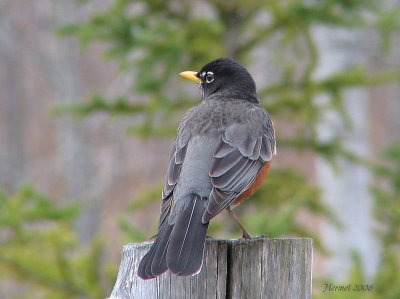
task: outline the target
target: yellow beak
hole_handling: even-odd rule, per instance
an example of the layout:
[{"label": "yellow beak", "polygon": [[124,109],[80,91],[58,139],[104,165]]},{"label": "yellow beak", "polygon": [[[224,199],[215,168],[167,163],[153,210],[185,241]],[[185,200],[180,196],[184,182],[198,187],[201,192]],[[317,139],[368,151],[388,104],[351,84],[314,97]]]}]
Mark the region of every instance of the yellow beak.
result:
[{"label": "yellow beak", "polygon": [[189,71],[183,71],[185,72],[181,72],[179,75],[185,78],[195,82],[198,83],[202,83],[202,80],[196,76],[197,74],[197,72]]}]

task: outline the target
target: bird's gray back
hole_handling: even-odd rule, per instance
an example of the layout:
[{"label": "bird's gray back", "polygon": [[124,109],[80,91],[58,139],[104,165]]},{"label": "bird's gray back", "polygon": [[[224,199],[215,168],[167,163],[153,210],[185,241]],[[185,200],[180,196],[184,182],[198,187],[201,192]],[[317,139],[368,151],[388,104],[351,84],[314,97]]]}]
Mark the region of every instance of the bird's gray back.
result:
[{"label": "bird's gray back", "polygon": [[265,112],[261,107],[256,104],[237,99],[211,99],[204,100],[198,105],[189,110],[184,116],[178,129],[178,136],[176,142],[176,148],[187,146],[185,159],[182,165],[180,176],[174,190],[174,203],[171,212],[170,220],[175,219],[174,215],[186,207],[185,197],[186,199],[188,194],[196,194],[203,198],[207,198],[210,194],[212,187],[210,175],[210,169],[215,159],[213,156],[218,145],[221,139],[221,133],[228,128],[227,133],[233,135],[233,139],[244,140],[248,134],[262,135],[263,125],[260,119],[264,118]]}]

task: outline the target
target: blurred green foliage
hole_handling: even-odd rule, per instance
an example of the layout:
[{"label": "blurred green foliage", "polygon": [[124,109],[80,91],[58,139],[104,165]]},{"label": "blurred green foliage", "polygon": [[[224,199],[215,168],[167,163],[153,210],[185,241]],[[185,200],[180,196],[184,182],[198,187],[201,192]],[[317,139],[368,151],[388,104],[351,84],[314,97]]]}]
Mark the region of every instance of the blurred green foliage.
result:
[{"label": "blurred green foliage", "polygon": [[[381,164],[374,165],[373,172],[376,176],[374,185],[371,186],[371,190],[374,197],[374,212],[379,225],[377,231],[377,235],[381,242],[380,264],[377,272],[373,278],[367,278],[365,276],[361,261],[355,252],[353,255],[353,266],[348,275],[346,280],[339,282],[328,280],[315,280],[314,288],[321,287],[321,291],[313,296],[317,299],[362,299],[395,299],[400,298],[400,144],[393,144],[388,146],[383,155]],[[360,284],[373,286],[372,291],[328,292],[322,292],[326,283],[332,283],[335,285],[346,285],[350,284],[353,287]]]},{"label": "blurred green foliage", "polygon": [[[314,292],[313,298],[316,299],[369,299],[388,298],[386,297],[382,297],[376,293],[375,285],[366,279],[363,268],[361,259],[359,257],[355,252],[352,256],[353,265],[348,274],[348,276],[345,280],[340,282],[327,279],[314,279],[314,289],[317,283],[320,288],[320,292]],[[336,286],[346,286],[350,285],[349,290],[343,291],[329,291],[329,285]],[[359,286],[362,285],[362,291],[355,291],[360,289]]]},{"label": "blurred green foliage", "polygon": [[[223,1],[213,0],[194,3],[188,0],[168,1],[147,1],[115,0],[110,8],[93,14],[87,22],[64,26],[59,33],[78,35],[83,47],[87,47],[90,43],[101,41],[108,45],[104,56],[118,63],[121,71],[131,84],[115,98],[108,99],[99,94],[94,95],[83,105],[60,108],[59,112],[71,111],[80,115],[87,115],[96,111],[104,111],[116,114],[129,114],[138,118],[138,124],[130,130],[141,136],[164,136],[175,132],[178,118],[187,108],[197,103],[199,97],[187,92],[187,83],[177,77],[179,72],[188,68],[197,70],[208,61],[224,56],[233,57],[246,65],[257,63],[253,58],[255,49],[273,50],[274,59],[270,69],[282,69],[274,75],[274,82],[262,82],[258,89],[260,99],[274,118],[298,123],[298,127],[289,140],[280,140],[279,146],[299,147],[316,151],[328,158],[332,158],[337,152],[342,153],[338,144],[331,143],[319,148],[315,128],[323,110],[336,109],[345,118],[342,92],[347,88],[377,84],[398,78],[398,74],[389,72],[368,73],[362,65],[349,65],[348,69],[316,80],[314,74],[320,54],[312,33],[313,26],[327,26],[352,29],[367,29],[374,28],[388,34],[393,32],[397,21],[390,13],[381,10],[381,6],[374,0],[274,1]],[[328,94],[330,99],[322,108],[314,104],[315,95]]]},{"label": "blurred green foliage", "polygon": [[[380,84],[397,79],[399,74],[391,71],[369,72],[364,65],[352,64],[346,69],[322,78],[316,78],[315,73],[320,54],[312,31],[315,26],[328,26],[334,28],[353,30],[373,30],[390,34],[394,31],[387,25],[398,21],[375,1],[369,0],[350,1],[346,0],[306,1],[222,1],[212,0],[193,3],[187,0],[171,1],[143,1],[115,0],[109,8],[95,13],[84,23],[67,25],[58,31],[63,34],[72,34],[78,37],[84,49],[94,42],[102,42],[107,46],[103,56],[118,63],[122,75],[130,80],[130,85],[111,100],[100,94],[95,94],[84,104],[56,108],[58,112],[86,116],[98,111],[104,111],[114,115],[128,116],[135,119],[135,125],[128,131],[142,137],[174,136],[178,121],[186,109],[198,102],[199,96],[187,89],[187,83],[177,77],[177,73],[186,69],[198,70],[205,63],[218,57],[227,56],[235,58],[244,64],[255,64],[254,49],[272,50],[271,69],[277,70],[273,79],[265,80],[259,84],[258,91],[261,103],[267,108],[276,123],[287,122],[295,124],[289,136],[282,136],[277,126],[278,149],[287,148],[300,152],[313,152],[334,164],[337,158],[357,160],[356,156],[344,147],[340,134],[330,140],[322,141],[317,136],[317,125],[326,111],[337,111],[347,126],[352,126],[343,104],[343,91],[353,87]],[[257,211],[257,217],[244,218],[245,224],[254,229],[255,233],[267,233],[274,236],[285,234],[311,235],[310,231],[293,219],[301,211],[333,220],[332,216],[320,200],[319,192],[294,169],[272,170],[264,187],[251,204]],[[141,207],[158,200],[159,188],[154,187],[134,201],[132,211],[138,211],[138,201]],[[121,225],[133,240],[142,240],[144,235],[138,226],[131,224],[126,219],[121,221]],[[322,105],[315,105],[315,97],[322,94],[327,95],[328,100]],[[285,176],[285,189],[290,190],[290,194],[284,192],[276,185]],[[218,231],[221,226],[216,219],[210,230]],[[322,250],[322,244],[315,235],[317,247]],[[270,216],[271,206],[274,211],[274,217]]]},{"label": "blurred green foliage", "polygon": [[[355,159],[354,155],[342,146],[340,135],[322,143],[317,136],[316,127],[325,111],[334,110],[340,113],[344,123],[351,125],[343,105],[343,91],[354,86],[369,86],[397,79],[399,74],[390,72],[368,72],[363,65],[349,65],[349,68],[324,78],[315,79],[314,75],[320,54],[312,33],[313,25],[352,29],[375,29],[381,31],[389,30],[388,23],[397,21],[392,17],[384,18],[387,13],[374,1],[282,1],[278,2],[252,1],[206,1],[194,4],[189,1],[140,1],[116,0],[111,7],[103,11],[94,13],[87,22],[64,26],[59,32],[78,36],[84,48],[91,43],[100,41],[106,43],[105,57],[118,63],[123,74],[131,80],[131,85],[113,100],[95,93],[85,104],[59,108],[59,112],[70,112],[85,116],[97,111],[105,111],[115,115],[123,114],[138,119],[138,124],[128,130],[142,137],[160,137],[174,134],[179,118],[187,108],[195,104],[199,96],[193,98],[193,94],[183,88],[188,82],[181,82],[176,75],[185,68],[199,69],[204,63],[221,56],[229,56],[251,65],[254,49],[270,47],[277,50],[275,54],[276,69],[282,69],[273,82],[265,82],[259,86],[260,101],[268,110],[276,121],[288,121],[296,124],[290,136],[281,137],[278,130],[278,148],[287,147],[297,151],[311,151],[333,162],[339,157]],[[292,191],[291,198],[296,194],[303,194],[303,200],[288,200],[287,194],[281,194],[277,188],[271,188],[272,182],[279,182],[281,172],[275,171],[271,172],[263,190],[268,190],[268,196],[260,191],[258,197],[264,199],[252,201],[258,207],[257,211],[264,211],[259,216],[243,220],[257,232],[267,232],[273,235],[291,233],[310,235],[309,231],[293,222],[293,216],[302,209],[332,219],[328,211],[319,200],[318,192],[306,191],[314,188],[308,183],[297,184],[301,174],[291,169],[284,169],[294,175],[284,178]],[[123,226],[133,239],[140,240],[143,236],[139,229],[123,219]],[[158,198],[155,194],[155,188],[145,194],[133,204],[132,210],[137,211],[137,202],[149,203]],[[329,101],[323,105],[314,105],[315,97],[321,94],[329,95]],[[280,218],[278,223],[286,225],[277,228],[277,219],[266,213],[272,205]]]},{"label": "blurred green foliage", "polygon": [[371,188],[375,201],[375,215],[379,225],[377,233],[381,241],[382,247],[381,258],[378,272],[375,281],[377,298],[384,298],[391,299],[400,298],[400,144],[391,144],[385,151],[383,157],[384,164],[375,166],[374,171],[377,179],[375,183]]},{"label": "blurred green foliage", "polygon": [[75,229],[73,223],[79,212],[79,207],[75,204],[59,206],[48,198],[28,187],[24,187],[10,197],[0,192],[0,281],[10,282],[13,278],[11,285],[18,284],[18,291],[13,298],[61,298],[104,298],[106,293],[110,288],[111,277],[105,277],[107,272],[102,261],[102,244],[97,241],[93,242],[89,248],[83,249],[79,246]]}]

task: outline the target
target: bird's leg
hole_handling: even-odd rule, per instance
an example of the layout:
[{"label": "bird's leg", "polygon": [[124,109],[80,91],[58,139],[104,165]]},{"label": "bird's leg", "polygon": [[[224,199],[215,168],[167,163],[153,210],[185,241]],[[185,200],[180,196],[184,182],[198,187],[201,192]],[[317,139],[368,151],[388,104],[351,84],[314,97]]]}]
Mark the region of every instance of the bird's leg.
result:
[{"label": "bird's leg", "polygon": [[154,235],[148,239],[148,241],[153,240],[155,240],[157,238],[158,234],[158,233]]},{"label": "bird's leg", "polygon": [[231,216],[241,229],[243,234],[242,237],[243,239],[247,240],[252,239],[252,237],[247,231],[243,225],[241,224],[240,220],[236,214],[235,214],[233,210],[231,210],[229,206],[226,209],[228,212],[230,216]]}]

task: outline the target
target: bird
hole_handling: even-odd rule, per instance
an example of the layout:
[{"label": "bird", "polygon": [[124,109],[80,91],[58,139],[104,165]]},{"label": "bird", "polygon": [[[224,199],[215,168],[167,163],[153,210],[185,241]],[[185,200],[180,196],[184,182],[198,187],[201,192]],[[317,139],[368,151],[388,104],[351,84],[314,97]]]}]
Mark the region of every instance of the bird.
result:
[{"label": "bird", "polygon": [[273,123],[269,115],[259,102],[256,91],[256,85],[251,75],[242,65],[230,58],[219,58],[204,65],[199,72],[187,71],[180,73],[181,76],[199,84],[201,95],[201,102],[187,111],[180,122],[168,167],[162,193],[159,230],[154,242],[147,253],[140,261],[137,272],[140,279],[153,279],[168,270],[175,275],[186,277],[198,274],[202,267],[205,242],[210,221],[225,209],[242,229],[244,239],[252,238],[232,209],[252,195],[260,186],[270,167],[272,158],[276,153],[276,141]]}]

